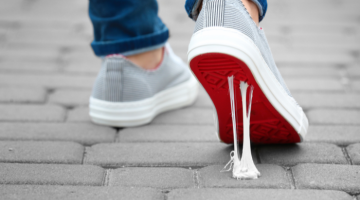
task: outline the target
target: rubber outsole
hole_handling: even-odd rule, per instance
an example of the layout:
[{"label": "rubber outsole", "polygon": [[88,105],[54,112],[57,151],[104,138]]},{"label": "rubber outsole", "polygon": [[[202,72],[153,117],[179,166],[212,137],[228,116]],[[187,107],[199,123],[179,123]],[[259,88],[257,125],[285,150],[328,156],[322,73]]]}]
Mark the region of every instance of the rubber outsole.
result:
[{"label": "rubber outsole", "polygon": [[190,63],[190,67],[211,98],[215,107],[218,119],[219,139],[225,143],[233,143],[233,134],[231,116],[230,99],[229,94],[227,77],[234,76],[234,88],[237,111],[237,127],[239,142],[242,142],[243,125],[242,106],[239,85],[241,81],[245,81],[250,85],[254,86],[254,91],[253,95],[250,125],[250,138],[253,143],[263,144],[280,143],[296,143],[302,140],[297,132],[279,112],[275,109],[266,97],[255,80],[249,68],[244,62],[237,58],[226,54],[218,53],[206,53],[197,56],[192,59]]}]

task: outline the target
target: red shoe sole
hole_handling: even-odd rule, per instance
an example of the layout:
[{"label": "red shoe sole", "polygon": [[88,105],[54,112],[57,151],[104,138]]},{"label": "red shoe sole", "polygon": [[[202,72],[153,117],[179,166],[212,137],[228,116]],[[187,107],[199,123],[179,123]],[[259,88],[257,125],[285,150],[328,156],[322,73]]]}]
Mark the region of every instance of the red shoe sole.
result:
[{"label": "red shoe sole", "polygon": [[190,61],[190,67],[211,98],[216,109],[218,118],[219,132],[219,138],[225,143],[233,143],[233,134],[229,91],[227,77],[234,75],[234,93],[237,112],[237,129],[239,142],[243,142],[243,129],[242,120],[243,122],[241,96],[239,87],[240,81],[245,81],[250,85],[254,86],[251,115],[250,120],[250,138],[252,143],[263,144],[296,143],[301,141],[299,135],[291,125],[287,121],[272,105],[265,96],[255,80],[251,72],[245,63],[238,59],[229,55],[217,53],[208,53],[197,56]]}]

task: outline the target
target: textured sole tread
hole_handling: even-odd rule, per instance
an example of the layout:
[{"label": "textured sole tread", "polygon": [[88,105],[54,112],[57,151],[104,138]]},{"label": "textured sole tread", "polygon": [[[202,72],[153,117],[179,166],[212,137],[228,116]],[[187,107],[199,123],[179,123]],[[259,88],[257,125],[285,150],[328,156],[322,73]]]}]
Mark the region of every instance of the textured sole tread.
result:
[{"label": "textured sole tread", "polygon": [[254,90],[250,122],[250,138],[253,143],[263,144],[296,143],[301,141],[299,135],[291,125],[287,121],[271,104],[267,99],[256,82],[251,72],[245,63],[238,59],[229,55],[218,53],[207,53],[194,57],[189,64],[192,70],[209,95],[213,102],[217,113],[219,126],[219,138],[226,143],[233,143],[233,134],[231,116],[230,99],[228,89],[228,84],[227,77],[234,76],[235,94],[237,113],[237,129],[239,142],[242,142],[243,137],[242,116],[242,106],[239,85],[242,80],[254,86]]}]

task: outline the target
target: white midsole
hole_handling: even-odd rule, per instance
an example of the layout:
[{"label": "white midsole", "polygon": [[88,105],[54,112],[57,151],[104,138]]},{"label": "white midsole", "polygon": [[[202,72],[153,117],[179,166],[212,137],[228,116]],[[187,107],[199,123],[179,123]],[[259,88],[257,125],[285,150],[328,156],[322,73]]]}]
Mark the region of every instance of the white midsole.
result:
[{"label": "white midsole", "polygon": [[90,110],[89,114],[93,122],[101,124],[119,127],[129,127],[142,125],[151,122],[154,117],[160,113],[192,104],[196,99],[199,89],[197,80],[191,75],[189,80],[176,86],[164,90],[153,96],[153,97],[138,101],[132,102],[110,102],[97,99],[90,97],[90,102],[89,106]]},{"label": "white midsole", "polygon": [[260,51],[251,39],[239,31],[233,29],[221,27],[209,27],[196,32],[192,37],[189,45],[188,54],[188,64],[190,64],[191,60],[197,56],[207,53],[220,53],[230,55],[243,61],[250,69],[254,78],[264,94],[273,106],[294,128],[298,133],[302,141],[307,133],[308,125],[308,120],[301,107],[296,104],[295,100],[290,97],[285,91],[272,72],[263,58]]}]

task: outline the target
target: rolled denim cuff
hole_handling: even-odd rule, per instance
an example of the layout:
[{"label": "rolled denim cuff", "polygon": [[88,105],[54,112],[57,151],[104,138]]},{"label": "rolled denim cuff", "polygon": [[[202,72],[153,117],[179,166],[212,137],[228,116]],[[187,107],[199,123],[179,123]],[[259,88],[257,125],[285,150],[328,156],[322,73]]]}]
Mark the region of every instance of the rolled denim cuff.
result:
[{"label": "rolled denim cuff", "polygon": [[187,0],[185,6],[186,11],[189,17],[195,21],[196,21],[199,14],[198,9],[203,0]]},{"label": "rolled denim cuff", "polygon": [[[189,17],[195,21],[196,21],[199,14],[198,9],[203,0],[187,0],[185,6],[186,12],[187,12]],[[256,4],[259,10],[259,21],[262,21],[266,13],[267,9],[267,1],[265,0],[250,0]]]},{"label": "rolled denim cuff", "polygon": [[165,30],[159,32],[142,36],[137,37],[130,39],[114,41],[92,41],[91,45],[95,54],[98,56],[104,56],[112,54],[121,54],[127,56],[141,53],[159,48],[165,45],[169,37],[169,32],[167,28],[163,29]]}]

